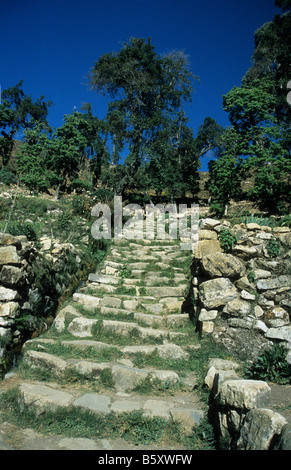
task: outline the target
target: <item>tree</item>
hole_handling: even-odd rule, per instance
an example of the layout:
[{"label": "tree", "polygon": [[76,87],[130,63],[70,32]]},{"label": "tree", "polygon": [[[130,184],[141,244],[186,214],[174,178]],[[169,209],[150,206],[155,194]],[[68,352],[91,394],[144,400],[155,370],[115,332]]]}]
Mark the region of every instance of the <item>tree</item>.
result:
[{"label": "tree", "polygon": [[210,163],[210,188],[212,196],[223,209],[231,196],[237,198],[241,180],[248,174],[253,177],[254,185],[247,195],[251,200],[255,201],[263,208],[271,212],[278,212],[285,208],[290,198],[291,168],[290,147],[291,142],[290,127],[291,108],[287,101],[287,83],[290,79],[291,35],[290,37],[291,25],[290,0],[276,0],[276,5],[282,8],[286,13],[275,16],[271,22],[265,24],[255,32],[255,50],[253,56],[253,64],[244,77],[240,87],[235,86],[223,98],[223,109],[228,113],[231,127],[224,132],[222,139],[223,145],[218,159]]},{"label": "tree", "polygon": [[53,174],[47,169],[47,161],[50,150],[50,142],[48,134],[45,131],[42,124],[38,123],[31,129],[26,129],[25,131],[24,142],[17,156],[19,181],[27,186],[30,190],[37,190],[46,191],[54,182]]},{"label": "tree", "polygon": [[272,212],[277,210],[287,201],[290,194],[290,184],[291,168],[289,138],[289,126],[277,117],[276,108],[276,96],[274,92],[275,84],[271,78],[263,78],[259,80],[254,80],[251,85],[243,85],[239,87],[234,87],[224,98],[224,109],[228,112],[234,131],[238,137],[241,169],[254,171],[254,187],[248,192],[248,196],[253,200],[258,202],[263,208]]},{"label": "tree", "polygon": [[181,127],[184,123],[183,102],[191,99],[193,76],[189,69],[185,54],[175,51],[163,57],[157,55],[150,40],[146,41],[139,38],[131,38],[118,53],[109,53],[104,55],[96,62],[92,71],[89,76],[89,82],[91,89],[98,91],[113,100],[108,104],[107,121],[114,145],[114,151],[113,160],[117,161],[118,151],[127,147],[129,152],[124,162],[126,171],[117,188],[117,192],[122,192],[125,187],[134,186],[138,172],[142,165],[147,164],[151,158],[157,158],[157,148],[169,148],[173,139],[179,140]]},{"label": "tree", "polygon": [[52,104],[51,100],[45,103],[43,95],[35,101],[33,101],[32,97],[24,94],[23,87],[23,80],[22,80],[14,86],[2,91],[2,102],[0,105],[0,125],[2,137],[0,139],[0,153],[2,161],[2,166],[7,164],[9,160],[13,146],[13,141],[18,131],[22,130],[31,129],[37,126],[38,123],[42,123],[46,128],[50,128],[47,121],[48,109]]}]

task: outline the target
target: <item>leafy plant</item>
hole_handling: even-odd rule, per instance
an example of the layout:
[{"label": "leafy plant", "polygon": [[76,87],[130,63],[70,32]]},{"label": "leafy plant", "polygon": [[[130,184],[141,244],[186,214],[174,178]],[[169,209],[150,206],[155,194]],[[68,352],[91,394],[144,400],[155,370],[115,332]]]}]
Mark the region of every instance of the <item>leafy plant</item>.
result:
[{"label": "leafy plant", "polygon": [[245,224],[254,223],[255,223],[261,226],[272,226],[273,224],[273,220],[269,217],[270,218],[263,217],[263,215],[257,216],[259,215],[255,215],[251,214],[253,215],[248,215],[241,217],[241,222]]},{"label": "leafy plant", "polygon": [[16,222],[8,224],[7,228],[7,232],[15,236],[21,235],[25,235],[29,241],[37,241],[38,237],[35,229],[33,225],[34,224],[29,223]]},{"label": "leafy plant", "polygon": [[269,242],[266,247],[268,254],[271,258],[273,258],[277,257],[280,251],[280,248],[281,244],[279,239],[273,238],[269,241]]},{"label": "leafy plant", "polygon": [[253,283],[256,278],[256,274],[252,271],[250,271],[247,275],[247,277],[250,283]]},{"label": "leafy plant", "polygon": [[230,252],[232,248],[236,245],[237,241],[237,236],[230,231],[230,230],[226,228],[227,229],[222,229],[219,234],[219,237],[220,245],[224,252]]},{"label": "leafy plant", "polygon": [[260,356],[250,365],[246,367],[245,371],[245,375],[249,378],[268,381],[281,384],[286,384],[291,383],[291,365],[287,362],[286,357],[287,353],[287,349],[285,345],[279,344],[274,344],[272,348],[266,351]]}]

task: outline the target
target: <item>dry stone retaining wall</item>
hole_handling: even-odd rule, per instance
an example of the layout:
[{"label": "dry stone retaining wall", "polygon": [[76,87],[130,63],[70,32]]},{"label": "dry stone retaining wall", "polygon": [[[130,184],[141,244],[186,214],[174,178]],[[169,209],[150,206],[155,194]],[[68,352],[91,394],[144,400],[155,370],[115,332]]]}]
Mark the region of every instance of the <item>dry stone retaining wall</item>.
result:
[{"label": "dry stone retaining wall", "polygon": [[[253,360],[261,351],[275,342],[283,342],[289,349],[291,345],[291,326],[290,322],[291,306],[291,265],[290,261],[291,233],[288,227],[273,228],[261,226],[255,223],[235,225],[230,231],[237,236],[237,242],[229,253],[224,253],[220,245],[219,236],[222,229],[228,228],[230,224],[226,220],[222,223],[217,220],[207,218],[203,219],[199,235],[199,242],[194,251],[194,271],[193,286],[197,320],[201,334],[212,334],[215,340],[224,344],[231,351],[241,351],[242,358]],[[268,251],[268,245],[272,239],[280,240],[280,251],[276,257],[271,257]],[[290,349],[286,360],[291,363],[291,353]]]},{"label": "dry stone retaining wall", "polygon": [[69,270],[69,258],[75,257],[76,265],[82,269],[82,262],[73,245],[69,244],[50,243],[48,248],[45,238],[37,249],[34,242],[28,241],[25,236],[14,236],[4,233],[0,233],[0,375],[4,373],[11,365],[15,353],[20,350],[23,342],[29,338],[42,332],[54,319],[53,315],[61,298],[70,287],[72,280]]}]

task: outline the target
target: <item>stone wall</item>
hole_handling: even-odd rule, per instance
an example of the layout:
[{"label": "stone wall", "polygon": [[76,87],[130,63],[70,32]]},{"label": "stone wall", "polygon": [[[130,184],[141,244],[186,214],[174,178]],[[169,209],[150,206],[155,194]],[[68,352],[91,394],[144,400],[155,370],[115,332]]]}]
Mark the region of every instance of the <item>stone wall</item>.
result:
[{"label": "stone wall", "polygon": [[210,411],[209,415],[216,432],[216,437],[220,444],[220,448],[226,450],[291,450],[291,426],[283,416],[269,408],[271,393],[271,388],[266,382],[257,380],[244,380],[238,374],[239,364],[231,361],[219,359],[210,359],[209,368],[204,384],[210,389]]},{"label": "stone wall", "polygon": [[41,240],[42,244],[36,248],[34,242],[29,242],[25,236],[14,236],[0,232],[0,375],[10,368],[14,356],[21,348],[24,341],[44,331],[52,322],[59,303],[66,293],[70,294],[70,289],[74,279],[78,283],[81,277],[82,262],[73,245],[69,244],[50,243],[48,247],[48,240]]},{"label": "stone wall", "polygon": [[[237,225],[231,228],[231,233],[236,235],[237,241],[230,251],[225,253],[221,247],[219,238],[222,229],[229,228],[229,222],[208,218],[202,219],[199,234],[199,242],[194,251],[193,280],[197,322],[199,330],[202,335],[211,334],[217,343],[221,343],[228,349],[230,353],[239,351],[243,360],[251,360],[256,359],[260,352],[270,346],[275,342],[283,342],[289,349],[291,346],[291,326],[290,322],[291,308],[291,233],[288,227],[269,228],[254,223]],[[273,240],[280,240],[280,246],[279,253],[271,253],[268,247]],[[290,349],[286,360],[291,363],[291,354]]]}]

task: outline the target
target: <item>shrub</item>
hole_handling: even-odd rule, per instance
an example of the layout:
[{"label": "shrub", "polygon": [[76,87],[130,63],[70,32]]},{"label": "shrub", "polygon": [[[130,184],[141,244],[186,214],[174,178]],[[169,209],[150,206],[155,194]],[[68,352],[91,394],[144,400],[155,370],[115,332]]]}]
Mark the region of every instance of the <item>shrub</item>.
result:
[{"label": "shrub", "polygon": [[273,238],[269,241],[269,242],[266,247],[268,254],[271,258],[273,258],[277,257],[280,251],[280,248],[281,244],[279,239]]},{"label": "shrub", "polygon": [[267,350],[260,356],[250,365],[245,368],[245,375],[249,378],[260,380],[268,381],[281,384],[286,384],[291,383],[291,365],[286,361],[287,350],[286,346],[280,343],[278,344],[274,344],[271,349]]},{"label": "shrub", "polygon": [[6,185],[16,184],[17,182],[17,178],[14,172],[11,171],[4,167],[0,170],[0,181]]},{"label": "shrub", "polygon": [[220,245],[224,252],[230,252],[233,247],[237,242],[237,238],[230,230],[226,228],[227,229],[222,229],[219,234],[219,237]]},{"label": "shrub", "polygon": [[36,241],[38,240],[38,236],[36,231],[32,223],[12,222],[14,223],[9,223],[7,227],[7,232],[15,236],[21,235],[25,235],[29,241]]}]

